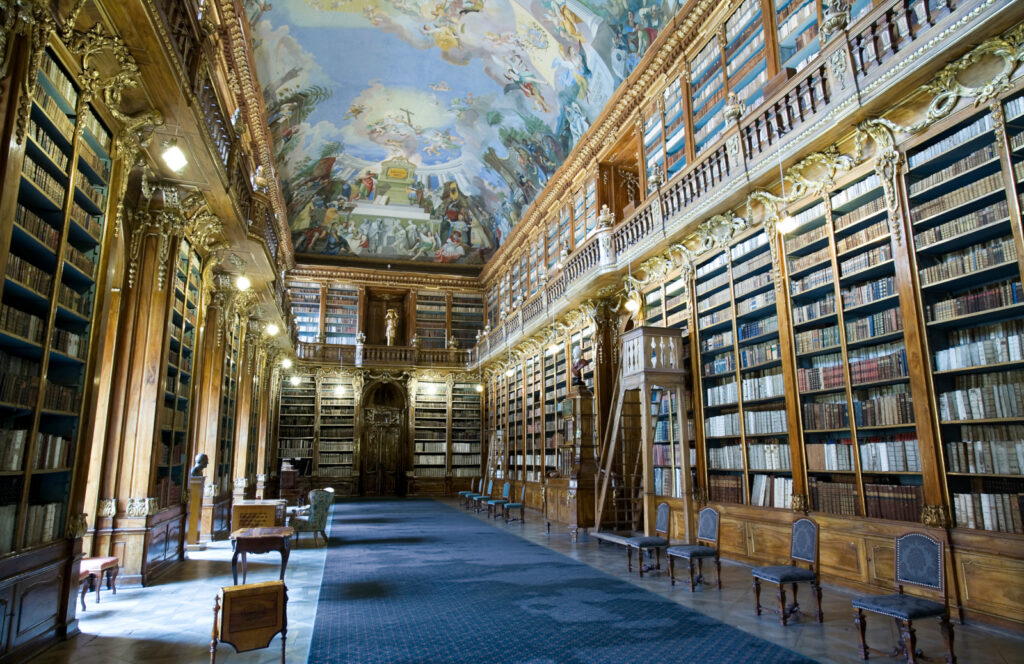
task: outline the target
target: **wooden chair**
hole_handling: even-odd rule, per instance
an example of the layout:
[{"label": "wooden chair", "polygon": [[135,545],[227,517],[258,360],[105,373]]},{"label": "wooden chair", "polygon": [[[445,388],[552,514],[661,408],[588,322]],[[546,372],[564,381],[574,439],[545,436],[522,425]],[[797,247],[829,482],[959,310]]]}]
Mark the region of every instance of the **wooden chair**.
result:
[{"label": "wooden chair", "polygon": [[85,598],[86,594],[89,589],[91,582],[95,577],[92,573],[83,569],[79,571],[78,579],[78,583],[80,591],[80,601],[82,610],[85,611],[86,607]]},{"label": "wooden chair", "polygon": [[697,582],[704,583],[702,565],[704,558],[713,558],[716,566],[716,574],[717,588],[721,590],[721,570],[719,554],[717,545],[719,534],[719,513],[715,508],[707,507],[699,512],[696,544],[669,547],[665,550],[668,559],[671,585],[675,586],[674,565],[675,558],[685,559],[688,563],[690,588],[692,593],[695,589],[695,581],[693,560],[697,559],[698,569]]},{"label": "wooden chair", "polygon": [[482,492],[471,497],[471,505],[475,512],[479,512],[486,508],[486,501],[490,499],[493,488],[493,479],[489,479],[487,485],[487,489],[486,494]]},{"label": "wooden chair", "polygon": [[510,500],[511,483],[506,481],[503,485],[502,495],[501,498],[495,499],[490,499],[486,501],[489,518],[496,518],[501,515],[499,510]]},{"label": "wooden chair", "polygon": [[[821,592],[819,580],[818,545],[818,526],[812,519],[804,517],[793,523],[791,537],[790,565],[755,567],[752,571],[756,615],[760,616],[763,608],[759,603],[761,579],[778,585],[779,614],[782,626],[786,626],[788,617],[798,612],[797,590],[799,582],[810,582],[818,605],[816,617],[819,623],[823,622],[823,614],[821,608]],[[791,584],[793,593],[792,603],[787,606],[785,587],[786,583]],[[809,563],[809,568],[799,566],[799,562]]]},{"label": "wooden chair", "polygon": [[91,574],[95,577],[96,596],[96,602],[100,604],[100,589],[105,576],[107,589],[111,590],[112,594],[116,595],[116,580],[119,569],[119,561],[117,557],[113,556],[107,556],[105,557],[93,557],[83,558],[79,568]]},{"label": "wooden chair", "polygon": [[[924,658],[916,646],[916,634],[911,621],[921,618],[938,616],[947,652],[945,660],[949,664],[955,664],[953,626],[949,619],[948,597],[945,588],[945,572],[942,544],[927,534],[914,532],[896,538],[895,561],[895,580],[898,592],[894,594],[858,597],[852,600],[854,610],[854,621],[859,633],[859,652],[862,659],[868,659],[870,649],[865,640],[866,624],[864,614],[865,610],[894,618],[900,635],[897,645],[890,652],[874,651],[889,657],[904,656],[912,664]],[[941,601],[904,593],[903,587],[908,584],[919,587]]]},{"label": "wooden chair", "polygon": [[641,535],[630,537],[625,540],[627,552],[627,571],[632,572],[632,553],[634,549],[638,551],[639,575],[642,577],[645,570],[643,561],[644,553],[654,550],[657,562],[656,569],[660,569],[660,550],[669,546],[668,535],[670,508],[667,503],[663,502],[658,505],[656,514],[655,535],[651,536]]},{"label": "wooden chair", "polygon": [[308,513],[294,516],[290,519],[289,524],[295,531],[295,540],[298,541],[300,532],[312,532],[314,536],[314,542],[318,545],[318,535],[322,535],[326,546],[328,539],[325,531],[327,519],[334,499],[334,493],[323,490],[313,490],[308,493],[310,508]]},{"label": "wooden chair", "polygon": [[[526,484],[524,483],[522,487],[519,502],[505,503],[503,507],[504,520],[507,525],[511,521],[519,520],[521,523],[525,523],[525,504]],[[520,512],[520,516],[518,519],[510,517],[511,511],[517,508]]]},{"label": "wooden chair", "polygon": [[466,490],[462,490],[458,492],[458,494],[462,500],[464,505],[465,505],[468,496],[476,494],[479,486],[482,482],[482,477],[477,479],[472,479],[470,489]]}]

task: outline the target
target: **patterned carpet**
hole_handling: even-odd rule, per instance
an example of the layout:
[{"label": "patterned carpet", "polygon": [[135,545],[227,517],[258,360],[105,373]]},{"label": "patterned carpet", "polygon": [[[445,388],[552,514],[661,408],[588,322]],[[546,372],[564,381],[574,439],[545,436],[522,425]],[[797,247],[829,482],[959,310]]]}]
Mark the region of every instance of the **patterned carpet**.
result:
[{"label": "patterned carpet", "polygon": [[308,662],[328,664],[463,664],[531,664],[625,662],[692,662],[704,664],[805,664],[813,661],[698,613],[432,500],[338,502],[334,509],[331,537]]}]

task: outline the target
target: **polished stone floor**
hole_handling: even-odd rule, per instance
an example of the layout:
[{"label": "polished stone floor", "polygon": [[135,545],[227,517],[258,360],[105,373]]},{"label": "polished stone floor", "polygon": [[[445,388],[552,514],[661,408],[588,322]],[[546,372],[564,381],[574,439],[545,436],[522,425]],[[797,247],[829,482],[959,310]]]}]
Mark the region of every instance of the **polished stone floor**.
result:
[{"label": "polished stone floor", "polygon": [[[33,664],[133,663],[150,664],[208,662],[213,600],[220,586],[231,584],[229,543],[217,542],[203,552],[189,553],[189,560],[173,569],[153,587],[120,589],[115,597],[106,591],[97,605],[91,592],[86,598],[88,610],[80,616],[80,634],[45,651]],[[773,614],[754,617],[749,567],[723,561],[723,590],[708,589],[690,593],[685,583],[670,587],[666,571],[627,575],[623,549],[584,538],[574,545],[565,529],[554,526],[548,536],[538,515],[528,511],[526,524],[494,522],[494,527],[510,530],[528,539],[735,626],[825,663],[850,664],[861,661],[856,653],[857,638],[852,623],[849,591],[824,586],[824,625],[804,618],[783,629]],[[285,580],[289,588],[287,662],[305,662],[324,565],[324,548],[314,548],[311,540],[304,540],[291,556]],[[960,664],[1024,664],[1024,635],[976,625],[956,625],[956,652]],[[217,661],[255,663],[280,662],[280,645],[276,638],[270,649],[237,655],[227,644],[218,649]],[[275,580],[279,570],[277,553],[249,558],[249,581]],[[896,631],[892,621],[868,617],[868,642],[878,648],[895,643]],[[918,624],[919,645],[930,655],[941,655],[941,641],[936,623],[929,619]],[[774,591],[762,592],[762,600],[774,601]],[[811,596],[801,589],[804,606]],[[455,500],[443,501],[459,510]],[[880,658],[871,661],[898,661]]]}]

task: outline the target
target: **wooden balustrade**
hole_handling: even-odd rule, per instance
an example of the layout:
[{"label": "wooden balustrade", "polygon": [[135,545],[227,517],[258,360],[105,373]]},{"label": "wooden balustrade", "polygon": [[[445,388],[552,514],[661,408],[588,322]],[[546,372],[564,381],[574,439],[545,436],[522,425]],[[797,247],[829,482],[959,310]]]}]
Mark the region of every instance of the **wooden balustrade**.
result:
[{"label": "wooden balustrade", "polygon": [[[407,346],[362,345],[362,364],[372,366],[411,367],[426,367],[430,366],[464,368],[468,366],[474,354],[470,349],[424,349]],[[301,360],[345,366],[354,366],[357,346],[299,342],[297,346],[297,356]]]},{"label": "wooden balustrade", "polygon": [[690,169],[681,172],[680,176],[670,181],[668,185],[661,190],[663,208],[666,220],[678,215],[687,207],[697,202],[727,178],[731,172],[726,146],[723,144],[710,152]]},{"label": "wooden balustrade", "polygon": [[646,371],[669,372],[682,372],[686,370],[682,355],[681,330],[673,328],[639,327],[626,332],[622,338],[622,374],[624,378],[636,375]]},{"label": "wooden balustrade", "polygon": [[762,111],[741,126],[741,138],[746,155],[752,161],[773,149],[781,138],[808,122],[824,107],[830,102],[831,95],[825,62],[819,60],[817,64],[808,67],[799,79],[773,102],[764,107]]},{"label": "wooden balustrade", "polygon": [[543,314],[545,310],[545,306],[543,294],[537,294],[525,304],[522,310],[523,323],[528,324]]},{"label": "wooden balustrade", "polygon": [[563,273],[566,286],[573,283],[583,275],[599,265],[600,261],[600,249],[598,245],[597,238],[593,238],[577,251],[573,253],[566,263]]},{"label": "wooden balustrade", "polygon": [[656,218],[653,206],[659,204],[659,198],[651,197],[629,217],[613,229],[613,246],[617,255],[620,254],[649,236],[654,231]]},{"label": "wooden balustrade", "polygon": [[865,20],[857,22],[861,27],[850,34],[849,45],[852,56],[854,75],[859,79],[883,70],[889,61],[916,39],[922,31],[934,26],[938,20],[948,15],[954,8],[954,4],[948,0],[929,0],[915,2],[901,1],[875,10]]}]

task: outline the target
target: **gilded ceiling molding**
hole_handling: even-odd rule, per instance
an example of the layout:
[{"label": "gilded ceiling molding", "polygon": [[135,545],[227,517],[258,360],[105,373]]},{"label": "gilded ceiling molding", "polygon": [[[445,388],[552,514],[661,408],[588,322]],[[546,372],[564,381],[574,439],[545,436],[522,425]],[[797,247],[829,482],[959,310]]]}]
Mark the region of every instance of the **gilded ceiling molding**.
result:
[{"label": "gilded ceiling molding", "polygon": [[[5,13],[5,23],[13,23],[14,31],[9,35],[4,35],[5,47],[10,37],[19,34],[27,36],[29,43],[29,62],[24,76],[21,81],[21,97],[19,101],[15,135],[17,144],[21,146],[26,135],[32,100],[38,83],[37,76],[49,37],[57,27],[49,2],[45,0],[0,0]],[[6,54],[9,49],[5,48],[3,68],[7,68]]]},{"label": "gilded ceiling molding", "polygon": [[435,275],[401,271],[388,271],[366,268],[322,266],[304,266],[287,271],[287,278],[291,279],[329,283],[333,282],[357,285],[388,287],[416,287],[428,289],[446,289],[484,294],[477,278],[441,274]]}]

